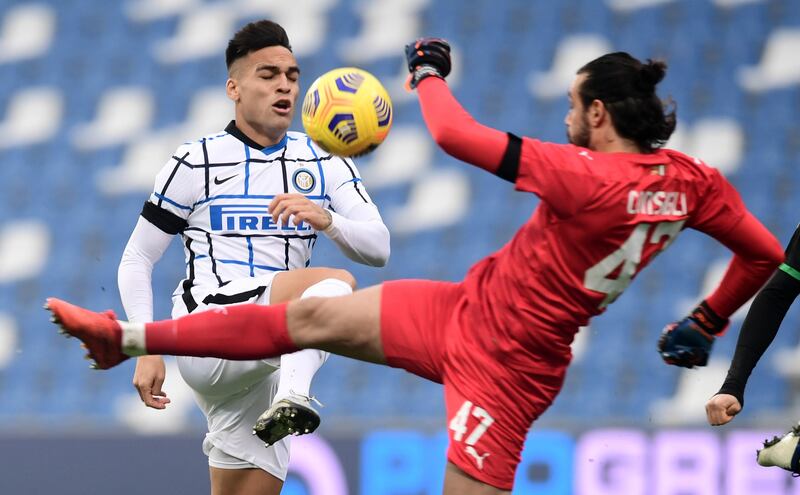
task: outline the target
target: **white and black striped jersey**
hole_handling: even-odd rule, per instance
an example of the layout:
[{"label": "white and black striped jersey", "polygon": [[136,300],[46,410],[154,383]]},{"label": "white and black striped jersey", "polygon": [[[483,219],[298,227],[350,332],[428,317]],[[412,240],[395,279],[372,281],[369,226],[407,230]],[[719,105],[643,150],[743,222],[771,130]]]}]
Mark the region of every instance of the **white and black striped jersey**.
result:
[{"label": "white and black striped jersey", "polygon": [[157,176],[153,192],[142,210],[142,217],[168,234],[181,234],[186,257],[186,277],[175,290],[176,304],[182,301],[188,312],[193,311],[202,298],[233,280],[262,275],[270,272],[300,268],[308,265],[317,232],[305,223],[284,225],[274,224],[267,206],[278,193],[298,193],[344,217],[356,207],[375,207],[361,182],[360,176],[352,160],[335,156],[323,151],[305,133],[289,132],[279,144],[263,148],[243,134],[232,121],[223,132],[181,145]]}]

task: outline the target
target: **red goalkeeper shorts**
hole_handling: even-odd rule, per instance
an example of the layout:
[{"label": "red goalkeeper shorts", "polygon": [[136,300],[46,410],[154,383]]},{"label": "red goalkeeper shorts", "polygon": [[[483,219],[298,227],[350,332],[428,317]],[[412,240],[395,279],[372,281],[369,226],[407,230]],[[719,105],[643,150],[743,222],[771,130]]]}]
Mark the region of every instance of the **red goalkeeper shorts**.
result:
[{"label": "red goalkeeper shorts", "polygon": [[448,460],[475,479],[503,490],[511,490],[527,433],[533,421],[549,407],[563,384],[566,365],[552,366],[532,362],[530,367],[510,366],[504,363],[504,353],[500,351],[499,339],[509,338],[492,326],[481,310],[468,302],[461,283],[403,280],[384,283],[382,287],[381,312],[381,331],[383,348],[388,364],[444,385],[449,437]]}]

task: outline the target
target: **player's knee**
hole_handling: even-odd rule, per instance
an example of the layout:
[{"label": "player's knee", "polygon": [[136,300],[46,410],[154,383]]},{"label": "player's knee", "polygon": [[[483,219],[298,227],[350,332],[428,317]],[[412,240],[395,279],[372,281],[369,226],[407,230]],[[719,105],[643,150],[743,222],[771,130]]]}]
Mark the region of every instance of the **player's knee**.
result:
[{"label": "player's knee", "polygon": [[342,281],[348,284],[354,290],[356,289],[357,283],[355,278],[349,271],[342,269],[331,269],[330,278],[334,278]]},{"label": "player's knee", "polygon": [[314,284],[329,279],[333,279],[341,281],[349,285],[351,289],[355,289],[357,284],[355,277],[347,270],[335,268],[329,268],[315,268],[305,273],[311,274],[312,278],[311,283]]}]

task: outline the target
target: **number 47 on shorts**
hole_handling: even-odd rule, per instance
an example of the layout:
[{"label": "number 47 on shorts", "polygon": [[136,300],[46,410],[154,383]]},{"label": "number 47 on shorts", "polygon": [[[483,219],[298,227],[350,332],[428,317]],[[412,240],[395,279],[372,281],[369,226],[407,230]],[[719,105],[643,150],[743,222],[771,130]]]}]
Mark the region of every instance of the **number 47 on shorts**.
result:
[{"label": "number 47 on shorts", "polygon": [[475,445],[481,437],[494,422],[494,420],[487,411],[480,407],[476,406],[470,401],[465,401],[460,408],[449,424],[449,429],[453,431],[453,442],[461,442],[467,433],[467,425],[470,415],[478,419],[480,422],[469,434],[463,442],[465,445],[465,452],[475,458],[478,468],[483,470],[483,460],[491,454],[487,452],[479,454],[475,447]]}]

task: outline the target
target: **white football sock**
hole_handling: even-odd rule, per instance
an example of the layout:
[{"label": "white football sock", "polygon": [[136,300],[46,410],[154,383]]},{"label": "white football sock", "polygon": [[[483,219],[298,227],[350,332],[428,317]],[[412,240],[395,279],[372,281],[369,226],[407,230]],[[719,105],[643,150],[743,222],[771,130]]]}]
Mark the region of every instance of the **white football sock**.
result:
[{"label": "white football sock", "polygon": [[122,336],[122,352],[130,357],[139,356],[147,354],[146,350],[145,335],[145,324],[132,322],[118,321],[121,328]]},{"label": "white football sock", "polygon": [[[312,349],[305,349],[294,353],[282,355],[281,360],[279,385],[272,404],[292,394],[309,397],[311,381],[318,369],[322,366],[329,356],[328,352]],[[321,281],[311,286],[304,291],[301,298],[314,297],[331,297],[345,295],[352,293],[350,285],[338,279],[329,278]]]}]

